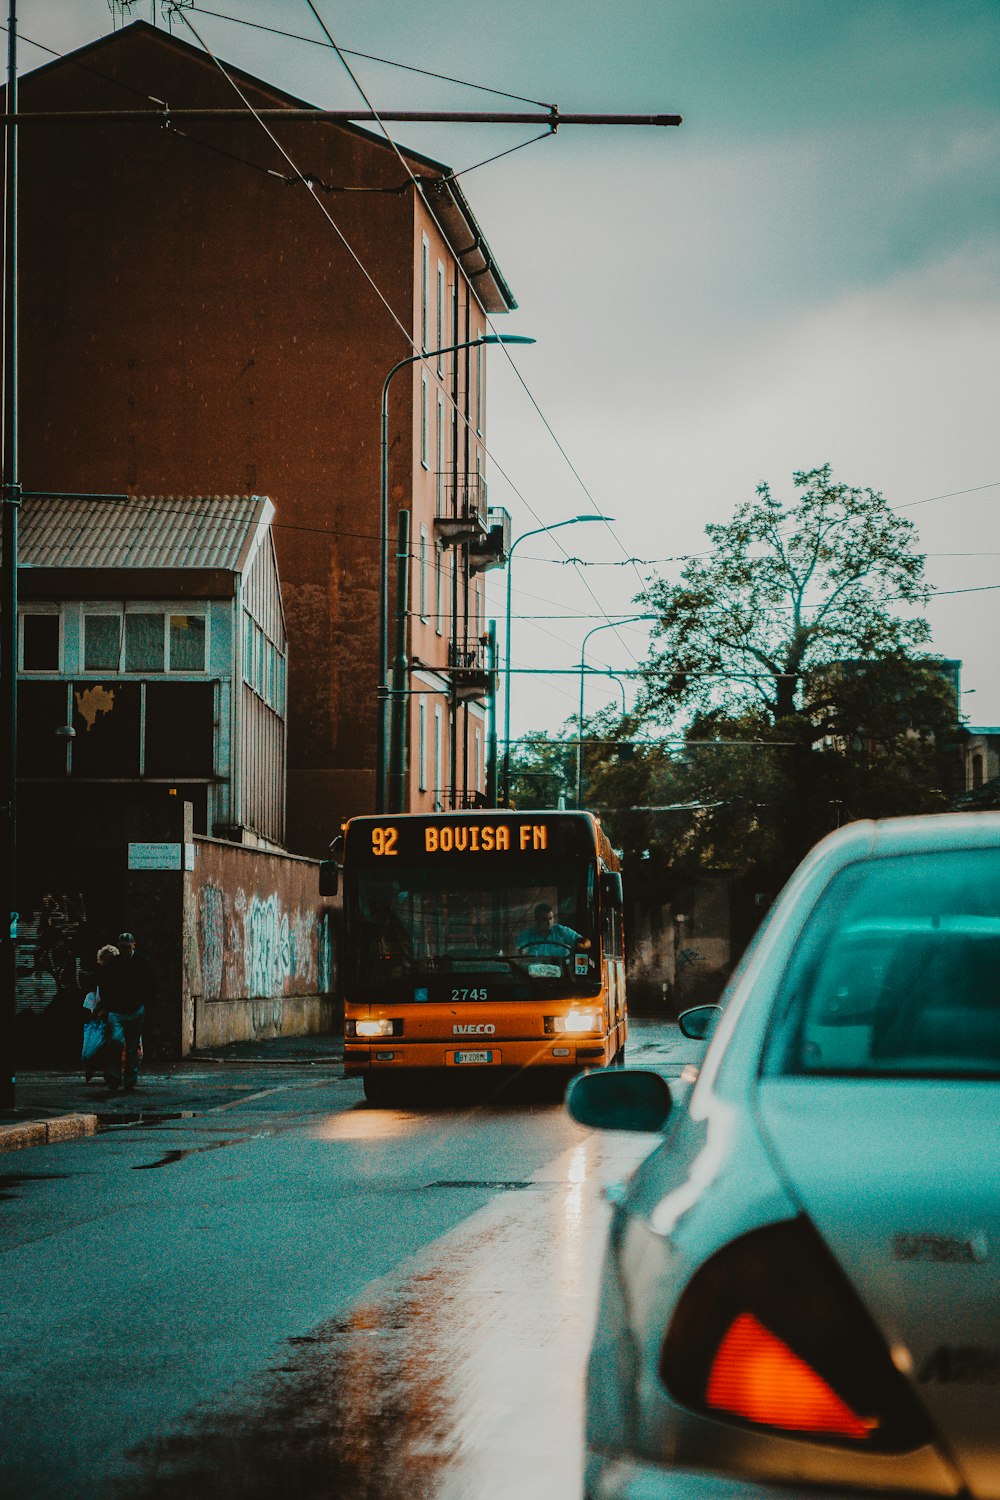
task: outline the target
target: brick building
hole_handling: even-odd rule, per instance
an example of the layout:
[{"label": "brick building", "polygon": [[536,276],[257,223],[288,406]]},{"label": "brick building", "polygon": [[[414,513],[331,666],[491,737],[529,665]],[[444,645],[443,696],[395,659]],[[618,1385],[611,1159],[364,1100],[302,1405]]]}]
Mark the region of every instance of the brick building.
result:
[{"label": "brick building", "polygon": [[[322,854],[340,818],[375,806],[380,527],[380,398],[388,371],[413,353],[476,339],[487,332],[486,317],[516,305],[458,185],[442,165],[406,151],[407,172],[388,143],[353,125],[300,120],[268,121],[283,151],[251,116],[163,121],[161,100],[173,110],[240,107],[231,79],[256,107],[291,109],[301,102],[208,56],[140,21],[23,78],[19,106],[25,112],[161,110],[155,121],[27,124],[19,131],[21,219],[21,481],[29,491],[268,494],[276,506],[275,536],[288,637],[288,847]],[[411,511],[407,804],[417,810],[473,803],[484,790],[490,665],[485,658],[481,570],[504,561],[504,517],[486,504],[484,351],[482,345],[401,368],[390,385],[388,435],[389,552],[394,554],[397,512]],[[389,571],[389,621],[396,610]]]}]

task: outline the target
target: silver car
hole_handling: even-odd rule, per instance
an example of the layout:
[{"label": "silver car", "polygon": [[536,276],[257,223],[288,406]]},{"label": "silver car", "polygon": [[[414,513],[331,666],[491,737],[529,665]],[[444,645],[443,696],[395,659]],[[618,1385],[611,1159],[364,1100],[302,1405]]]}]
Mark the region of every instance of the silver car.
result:
[{"label": "silver car", "polygon": [[1000,1497],[1000,814],[970,814],[855,823],[819,844],[792,877],[716,1007],[700,1007],[681,1021],[688,1035],[713,1033],[687,1103],[673,1107],[663,1078],[639,1070],[583,1075],[569,1089],[569,1111],[586,1126],[664,1131],[664,1139],[616,1193],[588,1375],[585,1488],[589,1500],[789,1500],[790,1496]]}]

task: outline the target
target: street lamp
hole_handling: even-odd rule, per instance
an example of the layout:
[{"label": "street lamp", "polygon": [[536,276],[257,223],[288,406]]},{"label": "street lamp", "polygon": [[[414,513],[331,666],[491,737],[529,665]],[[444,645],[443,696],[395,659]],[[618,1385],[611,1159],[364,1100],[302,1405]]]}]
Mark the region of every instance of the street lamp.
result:
[{"label": "street lamp", "polygon": [[504,715],[505,721],[503,779],[503,806],[510,807],[510,694],[511,660],[510,642],[511,630],[511,597],[512,559],[515,548],[522,541],[532,536],[550,532],[565,526],[599,521],[610,522],[615,518],[599,514],[582,514],[550,525],[532,529],[515,538],[508,549],[507,563],[505,634],[505,700]]},{"label": "street lamp", "polygon": [[421,361],[465,349],[494,344],[532,344],[536,341],[528,336],[509,334],[488,334],[439,348],[422,351],[402,359],[391,368],[384,381],[381,403],[380,521],[379,598],[379,662],[376,759],[376,812],[386,811],[386,744],[387,740],[386,707],[388,700],[388,401],[391,380],[399,371]]},{"label": "street lamp", "polygon": [[590,636],[599,631],[640,621],[646,621],[658,618],[647,614],[616,620],[606,621],[593,627],[584,635],[581,647],[580,670],[580,682],[576,763],[576,804],[579,809],[582,805],[582,762],[585,666],[585,649]]}]

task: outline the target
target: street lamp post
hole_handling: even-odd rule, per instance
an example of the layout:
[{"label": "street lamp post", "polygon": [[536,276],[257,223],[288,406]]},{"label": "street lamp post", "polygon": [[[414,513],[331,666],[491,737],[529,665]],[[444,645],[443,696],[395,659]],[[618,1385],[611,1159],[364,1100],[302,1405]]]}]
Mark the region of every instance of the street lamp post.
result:
[{"label": "street lamp post", "polygon": [[553,531],[562,527],[578,524],[601,521],[609,522],[615,519],[601,514],[583,514],[546,526],[533,529],[521,534],[512,541],[507,556],[505,635],[504,749],[503,768],[503,805],[508,808],[510,804],[510,700],[511,654],[510,644],[511,628],[511,585],[513,553],[518,544],[529,537]]},{"label": "street lamp post", "polygon": [[639,615],[619,620],[605,621],[588,630],[584,636],[581,647],[579,705],[577,730],[576,769],[576,804],[579,809],[582,805],[582,770],[585,658],[586,645],[591,635],[605,629],[658,618],[650,615]]},{"label": "street lamp post", "polygon": [[388,682],[388,530],[389,516],[388,493],[388,400],[391,381],[399,371],[421,361],[469,348],[494,344],[533,344],[536,340],[527,336],[507,334],[489,334],[430,350],[424,350],[398,361],[390,370],[384,381],[381,402],[380,514],[378,694],[376,748],[376,812],[386,811],[386,773]]}]

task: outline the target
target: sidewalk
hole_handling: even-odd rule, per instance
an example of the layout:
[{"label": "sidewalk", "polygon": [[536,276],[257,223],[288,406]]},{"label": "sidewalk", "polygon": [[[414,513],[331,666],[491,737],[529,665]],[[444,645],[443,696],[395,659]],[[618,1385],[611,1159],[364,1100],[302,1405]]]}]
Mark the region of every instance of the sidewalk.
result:
[{"label": "sidewalk", "polygon": [[343,1039],[341,1035],[325,1034],[235,1043],[194,1054],[176,1063],[141,1070],[138,1089],[128,1093],[109,1090],[102,1082],[85,1083],[82,1072],[19,1070],[15,1084],[15,1109],[0,1112],[0,1152],[88,1136],[103,1129],[168,1115],[188,1116],[236,1102],[260,1088],[260,1068],[309,1070],[314,1067],[340,1071],[343,1055]]}]

